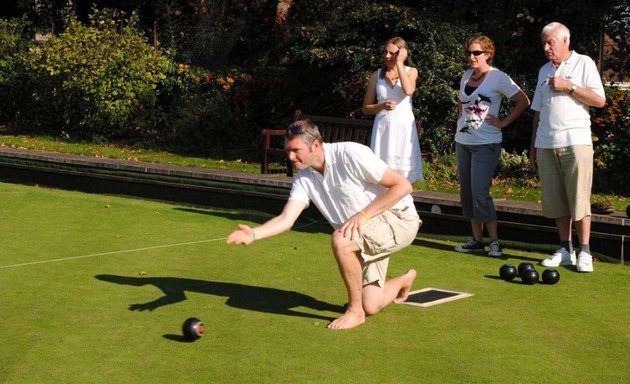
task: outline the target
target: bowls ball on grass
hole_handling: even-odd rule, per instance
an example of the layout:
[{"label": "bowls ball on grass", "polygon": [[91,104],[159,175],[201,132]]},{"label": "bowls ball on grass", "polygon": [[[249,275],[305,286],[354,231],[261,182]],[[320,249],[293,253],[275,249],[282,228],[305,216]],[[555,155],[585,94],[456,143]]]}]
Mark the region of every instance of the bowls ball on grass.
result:
[{"label": "bowls ball on grass", "polygon": [[545,269],[542,274],[542,280],[544,284],[547,284],[552,285],[558,283],[559,279],[560,279],[560,275],[558,271],[554,269]]},{"label": "bowls ball on grass", "polygon": [[499,274],[502,279],[506,281],[510,281],[514,279],[517,275],[517,268],[510,264],[505,264],[501,266],[499,270]]},{"label": "bowls ball on grass", "polygon": [[186,319],[182,326],[182,330],[185,338],[192,341],[196,340],[203,336],[205,329],[203,322],[196,318],[192,317],[187,319]]},{"label": "bowls ball on grass", "polygon": [[531,263],[527,262],[523,262],[519,264],[518,267],[517,271],[519,276],[522,276],[523,272],[529,269],[535,269],[533,265]]},{"label": "bowls ball on grass", "polygon": [[538,282],[539,278],[539,275],[537,271],[532,267],[531,269],[526,269],[520,276],[523,283],[528,285],[532,285]]}]

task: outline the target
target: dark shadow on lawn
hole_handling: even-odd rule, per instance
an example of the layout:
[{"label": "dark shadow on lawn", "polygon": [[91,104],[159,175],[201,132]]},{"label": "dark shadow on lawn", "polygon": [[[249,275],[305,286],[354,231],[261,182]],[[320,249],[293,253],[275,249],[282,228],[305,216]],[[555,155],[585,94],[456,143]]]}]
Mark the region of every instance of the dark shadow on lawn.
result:
[{"label": "dark shadow on lawn", "polygon": [[[533,284],[527,284],[523,282],[520,278],[521,277],[517,277],[512,280],[507,281],[502,279],[500,276],[488,275],[484,275],[485,278],[496,280],[501,280],[508,284],[515,284],[528,286],[531,285],[535,285]],[[542,277],[539,277],[539,279],[536,283],[536,285],[552,285],[550,284],[546,284],[542,281]]]},{"label": "dark shadow on lawn", "polygon": [[222,209],[206,209],[190,207],[177,207],[173,209],[175,210],[189,213],[222,217],[232,220],[242,221],[263,222],[271,219],[274,215],[260,212],[234,210],[233,212]]},{"label": "dark shadow on lawn", "polygon": [[[174,210],[191,213],[208,215],[226,218],[235,221],[248,221],[261,224],[274,217],[274,215],[250,211],[238,212],[231,212],[226,210],[218,209],[207,210],[188,207],[178,207]],[[302,214],[293,226],[292,230],[301,232],[312,233],[325,233],[332,234],[333,229],[321,215],[311,212],[308,214]]]},{"label": "dark shadow on lawn", "polygon": [[453,247],[439,242],[434,242],[429,240],[425,240],[415,239],[411,245],[421,246],[429,248],[447,251],[452,251],[454,254],[463,255],[487,257],[495,260],[504,262],[509,259],[512,259],[537,263],[541,260],[533,257],[519,256],[512,255],[509,250],[504,248],[502,256],[498,257],[490,256],[485,252],[474,253],[470,253],[466,254],[455,251]]},{"label": "dark shadow on lawn", "polygon": [[412,242],[412,245],[418,246],[422,246],[428,248],[440,250],[444,250],[451,251],[455,252],[452,247],[438,242],[434,242],[426,240],[421,240],[417,238]]},{"label": "dark shadow on lawn", "polygon": [[503,259],[511,259],[516,260],[510,264],[517,264],[514,266],[518,265],[516,261],[519,260],[522,262],[529,262],[533,263],[534,266],[540,266],[538,265],[541,261],[541,260],[537,258],[524,256],[518,256],[509,254],[504,251]]},{"label": "dark shadow on lawn", "polygon": [[195,341],[194,339],[190,339],[182,335],[170,334],[166,334],[162,336],[169,340],[184,343],[191,343]]},{"label": "dark shadow on lawn", "polygon": [[293,291],[231,283],[169,277],[135,277],[101,274],[94,277],[99,280],[122,285],[139,286],[152,285],[160,289],[165,294],[156,300],[145,303],[131,304],[129,310],[136,311],[153,310],[162,306],[173,304],[186,300],[185,291],[227,297],[226,304],[231,307],[261,312],[292,316],[297,316],[330,321],[334,319],[326,316],[302,312],[292,309],[298,307],[305,307],[320,311],[327,311],[343,313],[345,309],[344,307],[317,300],[310,296]]},{"label": "dark shadow on lawn", "polygon": [[495,280],[499,280],[505,282],[503,283],[512,284],[527,285],[522,282],[519,277],[517,277],[512,280],[505,280],[500,277],[501,276],[495,275],[484,275],[485,278]]}]

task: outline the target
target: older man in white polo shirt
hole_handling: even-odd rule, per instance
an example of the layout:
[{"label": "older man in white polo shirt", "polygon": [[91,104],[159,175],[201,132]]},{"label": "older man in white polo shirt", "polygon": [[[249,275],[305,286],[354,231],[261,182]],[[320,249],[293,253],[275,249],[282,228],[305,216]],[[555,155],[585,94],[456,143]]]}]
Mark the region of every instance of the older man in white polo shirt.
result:
[{"label": "older man in white polo shirt", "polygon": [[570,50],[570,30],[562,24],[555,22],[547,25],[543,28],[541,37],[544,51],[550,61],[540,69],[536,88],[531,107],[534,111],[532,139],[530,158],[532,165],[538,167],[542,190],[542,209],[545,216],[555,219],[560,241],[560,249],[540,263],[547,267],[576,264],[576,257],[572,242],[572,222],[575,222],[580,244],[580,249],[577,259],[577,271],[582,272],[593,272],[593,267],[589,244],[591,221],[590,199],[592,183],[593,163],[593,151],[591,135],[589,107],[603,107],[606,101],[601,78],[592,59]]},{"label": "older man in white polo shirt", "polygon": [[290,125],[287,130],[285,148],[292,163],[299,171],[293,182],[289,199],[280,215],[255,228],[242,225],[227,238],[227,243],[250,245],[254,241],[279,234],[290,229],[302,211],[312,202],[335,229],[332,235],[332,250],[347,290],[348,304],[346,312],[327,326],[331,329],[345,329],[357,327],[365,322],[366,316],[373,315],[392,302],[402,302],[406,299],[417,272],[412,269],[400,276],[386,281],[386,274],[390,255],[412,243],[421,223],[410,195],[412,187],[408,181],[390,168],[367,147],[354,142],[324,143],[317,126],[308,120],[301,120]]}]

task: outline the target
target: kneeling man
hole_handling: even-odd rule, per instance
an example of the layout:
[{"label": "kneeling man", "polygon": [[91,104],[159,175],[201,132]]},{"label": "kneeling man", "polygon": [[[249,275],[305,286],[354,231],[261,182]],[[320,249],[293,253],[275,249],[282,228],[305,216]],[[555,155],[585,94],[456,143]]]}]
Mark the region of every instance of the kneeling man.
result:
[{"label": "kneeling man", "polygon": [[281,214],[255,228],[243,225],[228,236],[227,243],[248,245],[257,240],[273,236],[291,229],[301,212],[312,202],[335,229],[332,238],[332,249],[348,294],[348,306],[346,312],[327,326],[331,329],[345,329],[357,327],[365,322],[366,316],[373,315],[391,302],[405,302],[417,272],[412,269],[400,276],[386,281],[386,274],[390,255],[413,243],[421,223],[411,197],[412,186],[406,179],[390,168],[372,152],[370,148],[354,142],[324,143],[317,126],[308,120],[301,120],[289,125],[285,138],[285,148],[292,164],[299,172],[294,179],[289,199]]}]

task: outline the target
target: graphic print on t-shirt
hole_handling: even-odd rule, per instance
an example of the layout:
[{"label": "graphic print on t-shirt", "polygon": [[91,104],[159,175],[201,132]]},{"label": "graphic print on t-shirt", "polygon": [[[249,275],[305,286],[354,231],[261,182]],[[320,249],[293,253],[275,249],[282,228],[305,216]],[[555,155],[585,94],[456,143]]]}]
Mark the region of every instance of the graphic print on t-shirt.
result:
[{"label": "graphic print on t-shirt", "polygon": [[477,98],[462,104],[466,119],[465,120],[465,124],[460,130],[460,132],[469,133],[472,133],[468,130],[472,129],[475,130],[479,128],[483,122],[487,114],[491,104],[491,100],[489,97],[479,94]]}]

